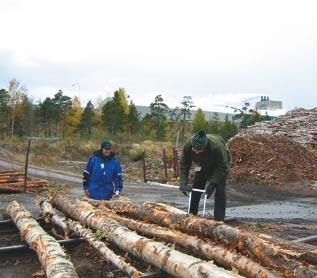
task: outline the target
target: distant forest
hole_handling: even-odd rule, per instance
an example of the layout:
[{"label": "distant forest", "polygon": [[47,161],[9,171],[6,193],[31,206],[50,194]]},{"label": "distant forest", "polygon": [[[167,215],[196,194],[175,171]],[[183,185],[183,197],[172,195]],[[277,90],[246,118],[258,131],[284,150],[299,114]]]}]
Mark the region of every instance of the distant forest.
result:
[{"label": "distant forest", "polygon": [[27,95],[27,89],[15,79],[11,79],[7,89],[0,89],[0,138],[17,136],[22,137],[28,136],[47,137],[63,137],[102,138],[106,136],[115,137],[131,136],[137,140],[143,140],[147,139],[164,141],[175,140],[176,135],[182,141],[193,132],[203,128],[207,133],[220,134],[226,141],[238,132],[237,121],[241,127],[245,127],[263,119],[255,112],[244,107],[239,109],[240,113],[235,116],[236,122],[229,121],[227,116],[224,122],[220,122],[217,112],[210,121],[206,121],[203,111],[199,107],[193,120],[191,122],[191,109],[195,106],[190,96],[184,96],[182,101],[178,107],[171,109],[165,104],[161,94],[157,95],[150,105],[150,112],[141,118],[133,102],[128,100],[125,89],[120,88],[114,92],[112,97],[105,99],[96,108],[90,100],[85,107],[81,107],[80,100],[76,97],[72,98],[64,94],[63,90],[58,90],[53,97],[46,97],[45,100],[35,104]]}]

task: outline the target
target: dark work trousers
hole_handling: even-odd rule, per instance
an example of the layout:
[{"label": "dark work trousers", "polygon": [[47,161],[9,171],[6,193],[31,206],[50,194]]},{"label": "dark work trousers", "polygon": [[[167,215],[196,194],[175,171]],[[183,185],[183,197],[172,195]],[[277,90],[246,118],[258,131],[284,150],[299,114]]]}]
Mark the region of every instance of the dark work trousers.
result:
[{"label": "dark work trousers", "polygon": [[[226,201],[226,184],[227,176],[225,176],[220,183],[216,185],[215,191],[215,195],[214,216],[214,220],[218,221],[222,221],[225,219]],[[201,196],[202,193],[193,191],[192,194],[190,208],[190,213],[197,215],[198,211],[199,204]],[[204,175],[200,172],[196,172],[194,178],[193,184],[193,188],[200,189],[205,189],[205,187],[207,180],[206,176]]]}]

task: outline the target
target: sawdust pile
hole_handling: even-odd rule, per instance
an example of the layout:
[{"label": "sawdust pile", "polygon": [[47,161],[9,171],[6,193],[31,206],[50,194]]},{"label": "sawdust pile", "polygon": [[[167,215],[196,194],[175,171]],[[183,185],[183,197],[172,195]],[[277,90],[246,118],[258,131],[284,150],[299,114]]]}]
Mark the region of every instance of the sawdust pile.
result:
[{"label": "sawdust pile", "polygon": [[267,134],[284,135],[303,145],[312,147],[317,149],[317,107],[310,109],[298,108],[288,112],[284,115],[279,117],[275,120],[271,121],[260,122],[245,129],[241,130],[240,134],[248,134],[252,133],[261,134]]},{"label": "sawdust pile", "polygon": [[317,181],[317,153],[316,151],[301,144],[284,135],[260,134],[251,133],[242,135],[236,136],[229,141],[228,145],[232,155],[232,167],[230,173],[230,180],[239,183],[247,183],[271,185],[281,185],[289,182],[310,181]]}]

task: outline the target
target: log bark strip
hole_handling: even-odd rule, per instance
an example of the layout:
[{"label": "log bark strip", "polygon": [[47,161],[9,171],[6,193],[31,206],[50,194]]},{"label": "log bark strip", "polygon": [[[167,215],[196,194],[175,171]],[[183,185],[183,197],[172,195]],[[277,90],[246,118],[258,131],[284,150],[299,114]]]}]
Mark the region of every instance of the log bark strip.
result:
[{"label": "log bark strip", "polygon": [[[306,266],[306,262],[296,261],[303,258],[303,254],[290,250],[284,249],[254,235],[245,231],[229,226],[223,223],[198,217],[193,215],[172,213],[158,207],[153,204],[149,203],[140,204],[125,200],[99,201],[90,200],[89,202],[95,205],[99,206],[103,205],[119,213],[133,218],[142,220],[171,228],[180,230],[186,233],[207,237],[218,241],[226,245],[232,246],[242,252],[246,252],[252,257],[258,260],[262,264],[273,268],[283,273],[289,277],[316,277],[317,272],[310,267]],[[311,257],[316,256],[312,252],[308,252]],[[293,244],[290,241],[290,246]]]},{"label": "log bark strip", "polygon": [[69,221],[63,215],[58,215],[51,205],[47,200],[42,200],[40,203],[41,212],[44,216],[49,218],[53,223],[61,228],[65,231],[70,230],[75,234],[82,237],[103,256],[110,262],[121,270],[128,274],[134,278],[140,277],[143,274],[129,264],[124,261],[124,259],[117,255],[111,250],[107,247],[105,243],[99,240],[96,240],[93,233],[90,229],[85,228],[80,224],[74,221]]},{"label": "log bark strip", "polygon": [[220,268],[209,262],[204,261],[182,253],[172,249],[162,244],[138,235],[109,218],[102,216],[95,215],[95,209],[87,203],[79,202],[72,204],[70,200],[64,196],[58,195],[52,200],[53,204],[73,218],[89,226],[94,229],[98,229],[104,232],[110,240],[114,242],[118,247],[128,252],[144,261],[153,265],[177,277],[202,277],[206,278],[211,277],[242,277],[238,275]]},{"label": "log bark strip", "polygon": [[62,248],[54,238],[46,233],[40,226],[32,217],[30,213],[23,208],[17,201],[13,201],[8,205],[7,211],[15,223],[19,230],[23,239],[35,250],[41,263],[45,270],[47,278],[73,278],[78,276],[74,268],[72,263],[66,258],[66,255]]},{"label": "log bark strip", "polygon": [[97,214],[103,215],[103,214],[123,225],[146,236],[159,238],[165,241],[175,243],[194,252],[196,254],[210,260],[214,260],[218,263],[225,266],[230,269],[233,268],[237,269],[241,275],[252,278],[272,278],[279,277],[260,265],[246,257],[242,255],[227,249],[221,246],[217,246],[210,242],[205,241],[194,236],[187,235],[187,234],[169,229],[156,225],[137,221],[119,216],[106,208],[100,208]]}]

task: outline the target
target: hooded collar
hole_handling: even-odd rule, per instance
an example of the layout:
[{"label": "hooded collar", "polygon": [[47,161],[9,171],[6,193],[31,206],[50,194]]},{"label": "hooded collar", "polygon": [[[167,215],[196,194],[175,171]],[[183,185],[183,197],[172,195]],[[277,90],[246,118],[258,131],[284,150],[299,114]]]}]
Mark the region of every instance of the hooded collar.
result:
[{"label": "hooded collar", "polygon": [[100,150],[95,151],[94,154],[95,155],[100,157],[104,159],[110,159],[115,157],[115,152],[113,152],[108,156],[107,157],[103,155],[102,150],[98,149]]}]

